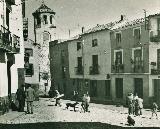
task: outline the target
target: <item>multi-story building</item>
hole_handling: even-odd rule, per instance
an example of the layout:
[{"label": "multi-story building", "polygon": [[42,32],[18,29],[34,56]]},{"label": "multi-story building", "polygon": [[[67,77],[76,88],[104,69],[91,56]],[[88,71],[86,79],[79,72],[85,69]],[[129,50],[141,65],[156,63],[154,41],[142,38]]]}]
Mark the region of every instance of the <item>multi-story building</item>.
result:
[{"label": "multi-story building", "polygon": [[0,72],[1,70],[0,77],[0,112],[3,113],[9,108],[9,104],[11,100],[15,98],[14,95],[19,87],[23,85],[24,83],[24,54],[23,35],[23,26],[22,11],[22,7],[21,0],[4,0],[0,2],[0,13],[1,17],[0,22],[1,27],[0,32]]},{"label": "multi-story building", "polygon": [[[159,96],[160,95],[159,88],[160,79],[159,60],[160,51],[159,36],[159,32],[160,14],[154,14],[156,15],[151,15],[145,18],[135,19],[137,20],[130,21],[121,16],[121,20],[116,22],[112,22],[108,24],[103,25],[99,25],[81,34],[78,38],[71,40],[66,41],[68,48],[70,87],[74,89],[69,91],[77,90],[80,96],[84,93],[89,92],[92,100],[100,102],[108,102],[126,104],[126,96],[131,92],[138,95],[139,97],[144,99],[144,106],[149,106],[154,100],[160,105]],[[58,58],[54,60],[56,64]],[[60,61],[58,65],[62,63]],[[60,50],[60,44],[59,47]]]},{"label": "multi-story building", "polygon": [[111,94],[111,53],[110,32],[110,28],[118,24],[120,24],[124,21],[123,16],[122,16],[120,21],[110,23],[102,25],[98,25],[86,31],[80,35],[80,38],[73,41],[69,43],[68,49],[69,53],[69,67],[70,77],[73,82],[75,88],[78,92],[80,96],[85,93],[89,92],[92,101],[102,102],[107,103],[111,102],[112,95]]},{"label": "multi-story building", "polygon": [[31,85],[35,90],[36,91],[38,91],[39,87],[39,79],[40,81],[39,76],[39,51],[40,47],[39,44],[37,44],[33,41],[29,39],[26,40],[28,41],[24,41],[24,51],[25,55],[24,59],[25,65],[24,63],[25,69],[25,85],[27,88],[27,85]]},{"label": "multi-story building", "polygon": [[44,91],[47,90],[47,92],[50,88],[51,83],[50,82],[50,72],[49,55],[49,42],[55,40],[55,30],[56,26],[55,25],[55,21],[54,16],[55,18],[55,12],[48,7],[43,3],[42,4],[33,14],[34,20],[34,27],[35,43],[39,44],[41,46],[40,51],[39,57],[40,71],[40,90]]},{"label": "multi-story building", "polygon": [[69,61],[68,44],[73,41],[70,40],[66,41],[62,41],[56,40],[55,41],[51,41],[50,44],[49,49],[50,47],[50,61],[51,83],[53,87],[53,89],[57,89],[59,92],[64,94],[66,98],[67,97],[71,97],[71,96],[73,93],[74,88],[71,83],[69,71]]},{"label": "multi-story building", "polygon": [[111,77],[112,83],[112,100],[116,102],[125,103],[126,98],[127,94],[131,92],[138,95],[139,97],[144,99],[144,104],[145,106],[149,106],[153,101],[157,101],[157,103],[160,103],[159,99],[159,84],[160,80],[158,75],[160,74],[159,71],[159,51],[160,47],[159,40],[159,20],[160,16],[158,13],[157,15],[153,15],[146,18],[143,18],[132,21],[129,21],[119,26],[115,26],[112,30],[111,35],[111,57],[112,73]]}]

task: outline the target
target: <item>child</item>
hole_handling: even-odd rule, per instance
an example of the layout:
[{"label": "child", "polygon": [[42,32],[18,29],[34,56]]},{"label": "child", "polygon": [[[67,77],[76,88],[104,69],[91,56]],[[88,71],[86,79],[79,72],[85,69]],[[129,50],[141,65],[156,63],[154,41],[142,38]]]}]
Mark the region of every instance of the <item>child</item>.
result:
[{"label": "child", "polygon": [[150,120],[153,116],[153,114],[155,114],[158,120],[158,118],[157,111],[158,107],[156,103],[154,102],[153,101],[152,108],[152,116],[151,116]]}]

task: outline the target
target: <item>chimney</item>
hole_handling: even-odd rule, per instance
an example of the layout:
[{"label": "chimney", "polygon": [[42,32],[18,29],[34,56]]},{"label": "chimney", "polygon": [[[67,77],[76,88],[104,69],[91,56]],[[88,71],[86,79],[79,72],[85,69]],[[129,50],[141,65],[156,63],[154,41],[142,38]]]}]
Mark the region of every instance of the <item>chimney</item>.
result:
[{"label": "chimney", "polygon": [[84,29],[86,28],[82,27],[82,33],[84,33]]},{"label": "chimney", "polygon": [[126,16],[125,15],[121,15],[121,21],[125,20],[126,18]]}]

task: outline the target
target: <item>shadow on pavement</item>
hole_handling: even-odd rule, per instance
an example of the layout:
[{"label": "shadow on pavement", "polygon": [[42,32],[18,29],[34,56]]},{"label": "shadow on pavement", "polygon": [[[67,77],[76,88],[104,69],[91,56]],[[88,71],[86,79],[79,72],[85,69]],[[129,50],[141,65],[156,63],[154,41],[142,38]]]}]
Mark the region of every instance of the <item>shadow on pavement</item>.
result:
[{"label": "shadow on pavement", "polygon": [[[17,124],[2,124],[0,125],[0,129],[121,129],[123,128],[128,129],[133,128],[133,126],[129,127],[124,127],[113,125],[97,122],[46,122],[44,123],[33,123]],[[138,129],[142,128],[144,129],[148,128],[149,129],[149,128],[160,129],[160,127],[134,127],[134,129]]]}]

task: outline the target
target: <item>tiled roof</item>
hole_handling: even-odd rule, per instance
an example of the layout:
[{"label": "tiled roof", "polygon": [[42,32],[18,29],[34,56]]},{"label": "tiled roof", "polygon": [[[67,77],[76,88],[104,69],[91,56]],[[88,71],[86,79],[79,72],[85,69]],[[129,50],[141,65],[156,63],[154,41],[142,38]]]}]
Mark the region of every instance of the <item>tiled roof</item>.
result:
[{"label": "tiled roof", "polygon": [[132,26],[143,23],[144,21],[145,23],[145,18],[139,18],[141,19],[137,19],[132,21],[126,20],[128,19],[121,21],[122,20],[119,21],[111,22],[107,24],[101,24],[103,25],[96,24],[98,25],[84,32],[84,34],[87,34],[103,30],[107,29],[110,30],[114,30],[123,28],[127,27]]},{"label": "tiled roof", "polygon": [[84,32],[84,34],[92,33],[93,32],[100,31],[106,29],[110,29],[117,24],[121,22],[122,21],[118,21],[114,22],[111,22],[107,24],[101,24],[103,25],[96,24],[98,25]]},{"label": "tiled roof", "polygon": [[39,13],[47,13],[45,12],[50,13],[56,14],[55,13],[55,12],[48,7],[43,3],[42,3],[40,7],[33,13],[33,15]]},{"label": "tiled roof", "polygon": [[[113,30],[114,30],[123,28],[131,26],[134,26],[145,22],[145,18],[139,18],[141,19],[132,20],[134,21],[129,21],[127,20],[121,23],[122,24],[117,24],[110,29]],[[147,22],[147,17],[146,20]]]}]

